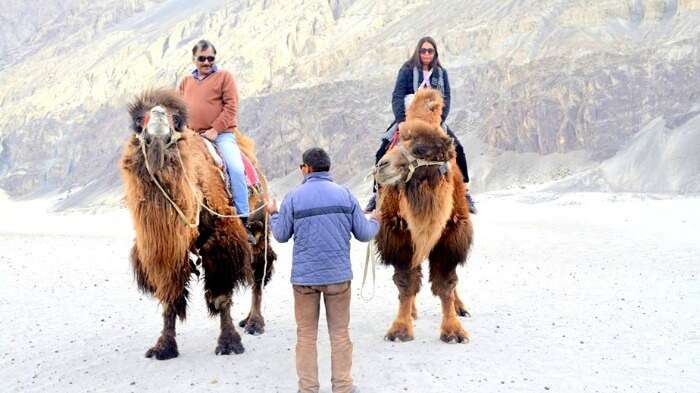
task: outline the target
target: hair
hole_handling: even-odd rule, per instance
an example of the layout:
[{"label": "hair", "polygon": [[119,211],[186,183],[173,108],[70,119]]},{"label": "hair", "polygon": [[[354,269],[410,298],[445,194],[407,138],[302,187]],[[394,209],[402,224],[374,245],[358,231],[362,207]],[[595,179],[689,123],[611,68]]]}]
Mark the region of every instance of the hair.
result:
[{"label": "hair", "polygon": [[419,52],[423,44],[427,42],[431,44],[435,51],[433,59],[429,65],[431,69],[438,67],[439,68],[443,68],[439,60],[438,49],[437,45],[434,39],[429,36],[425,36],[419,40],[412,55],[403,65],[411,68],[416,67],[420,68],[422,65]]},{"label": "hair", "polygon": [[303,153],[302,158],[303,164],[304,164],[311,168],[312,172],[322,172],[330,170],[331,162],[330,158],[327,152],[321,148],[315,147],[307,150]]},{"label": "hair", "polygon": [[217,54],[216,48],[215,47],[212,43],[207,40],[201,39],[203,40],[198,41],[192,49],[192,53],[194,57],[198,51],[203,51],[209,48],[211,48],[215,55]]}]

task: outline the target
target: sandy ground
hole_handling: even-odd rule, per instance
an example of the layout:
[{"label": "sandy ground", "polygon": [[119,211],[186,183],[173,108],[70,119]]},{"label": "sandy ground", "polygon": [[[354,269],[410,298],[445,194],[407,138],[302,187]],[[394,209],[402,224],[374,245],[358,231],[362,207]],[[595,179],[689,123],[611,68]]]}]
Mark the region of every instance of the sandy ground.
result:
[{"label": "sandy ground", "polygon": [[[476,241],[467,266],[459,270],[459,289],[473,316],[461,320],[473,338],[468,345],[444,344],[439,339],[440,308],[426,281],[418,299],[420,318],[416,321],[415,342],[393,344],[382,339],[397,310],[397,291],[391,280],[392,271],[378,266],[375,296],[367,302],[359,296],[365,244],[353,244],[354,286],[351,332],[354,343],[354,376],[362,392],[700,392],[700,383],[700,199],[660,198],[615,194],[579,194],[503,193],[479,196],[481,214],[474,217]],[[155,341],[162,326],[158,302],[137,292],[127,259],[133,232],[125,210],[96,214],[49,215],[42,211],[49,203],[2,201],[0,212],[5,218],[0,225],[0,391],[103,392],[159,391],[296,392],[294,361],[295,329],[289,279],[291,244],[274,245],[280,256],[276,273],[267,290],[263,307],[268,326],[265,335],[242,337],[246,351],[243,355],[214,356],[219,321],[207,318],[200,283],[194,283],[187,322],[178,325],[179,358],[163,362],[144,358],[144,353]],[[322,318],[319,353],[322,392],[330,393],[329,344]],[[236,295],[235,319],[242,318],[250,305],[248,290]],[[372,293],[371,279],[365,291]]]}]

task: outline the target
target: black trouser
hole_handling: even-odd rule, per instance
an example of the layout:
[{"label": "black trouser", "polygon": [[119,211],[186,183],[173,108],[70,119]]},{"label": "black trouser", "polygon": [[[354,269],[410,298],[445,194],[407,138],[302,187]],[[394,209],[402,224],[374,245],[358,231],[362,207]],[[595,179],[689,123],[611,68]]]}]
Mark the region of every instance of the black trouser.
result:
[{"label": "black trouser", "polygon": [[[456,160],[457,164],[463,175],[463,179],[465,183],[469,182],[468,168],[466,158],[463,147],[458,139],[448,126],[446,126],[446,131],[449,136],[453,139],[455,147],[456,153]],[[380,147],[375,156],[375,166],[387,151],[391,142],[385,139],[382,139],[382,143]],[[376,181],[373,188],[376,193]]]}]

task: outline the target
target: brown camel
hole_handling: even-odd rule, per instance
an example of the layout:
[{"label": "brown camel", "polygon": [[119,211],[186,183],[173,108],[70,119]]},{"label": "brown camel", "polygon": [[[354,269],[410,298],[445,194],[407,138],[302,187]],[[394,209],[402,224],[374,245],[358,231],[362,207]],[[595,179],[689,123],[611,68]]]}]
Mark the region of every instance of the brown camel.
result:
[{"label": "brown camel", "polygon": [[[188,291],[187,287],[192,273],[199,275],[197,263],[201,263],[204,275],[205,300],[211,315],[220,315],[221,329],[215,354],[243,353],[244,347],[231,319],[232,291],[239,286],[258,282],[253,277],[262,277],[262,264],[257,261],[262,245],[252,249],[241,221],[237,218],[218,216],[236,214],[221,173],[200,136],[186,128],[187,118],[186,106],[173,89],[147,90],[128,107],[132,120],[133,133],[125,145],[120,167],[125,185],[125,201],[132,215],[136,236],[131,255],[131,262],[139,290],[157,297],[163,308],[163,329],[156,345],[146,352],[146,356],[162,360],[179,356],[175,336],[175,318],[185,319]],[[248,319],[259,325],[259,307],[254,304]],[[268,248],[268,268],[270,272],[274,253]]]},{"label": "brown camel", "polygon": [[414,338],[413,321],[417,316],[415,298],[421,286],[421,263],[428,257],[430,264],[429,280],[433,294],[441,298],[443,315],[440,338],[445,342],[468,342],[469,336],[457,317],[469,315],[455,288],[458,281],[456,267],[465,263],[471,244],[473,232],[465,196],[466,189],[455,159],[455,151],[452,141],[440,125],[443,101],[439,91],[424,88],[416,94],[413,101],[407,109],[407,121],[399,126],[400,137],[398,142],[378,163],[375,169],[375,178],[380,186],[378,200],[382,216],[381,227],[376,239],[379,253],[384,264],[393,266],[395,270],[393,280],[398,288],[400,305],[398,315],[385,336],[390,340],[410,341]]}]

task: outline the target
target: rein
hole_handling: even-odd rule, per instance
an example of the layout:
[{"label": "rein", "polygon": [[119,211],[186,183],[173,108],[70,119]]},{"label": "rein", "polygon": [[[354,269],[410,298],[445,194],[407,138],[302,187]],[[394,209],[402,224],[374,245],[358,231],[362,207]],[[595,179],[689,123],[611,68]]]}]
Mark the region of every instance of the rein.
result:
[{"label": "rein", "polygon": [[[146,168],[153,182],[158,188],[166,199],[176,211],[185,225],[190,228],[198,228],[201,208],[203,208],[214,215],[221,218],[239,218],[244,216],[239,214],[229,215],[222,214],[217,212],[208,206],[204,202],[202,198],[197,198],[198,209],[192,222],[187,217],[182,210],[173,200],[158,181],[149,165],[146,150],[144,137],[140,135],[136,137],[140,140],[139,141]],[[179,163],[184,175],[186,182],[193,193],[197,194],[195,187],[189,178],[185,169],[178,146],[175,144],[175,149]],[[168,147],[176,143],[181,137],[180,133],[174,133],[175,137],[165,146]],[[249,212],[249,215],[257,212],[265,208],[268,204],[267,202],[254,210]]]},{"label": "rein", "polygon": [[[195,214],[193,222],[188,219],[185,214],[180,208],[172,199],[157,180],[149,164],[145,145],[145,141],[142,135],[138,135],[137,138],[139,139],[141,150],[146,168],[152,181],[158,188],[166,199],[175,210],[180,218],[187,227],[192,228],[197,228],[199,224],[200,211],[198,210]],[[171,142],[166,146],[169,146],[179,140],[179,136],[174,139],[176,140]],[[198,206],[200,205],[200,201],[198,199]],[[177,150],[178,156],[179,158],[179,150]]]}]

